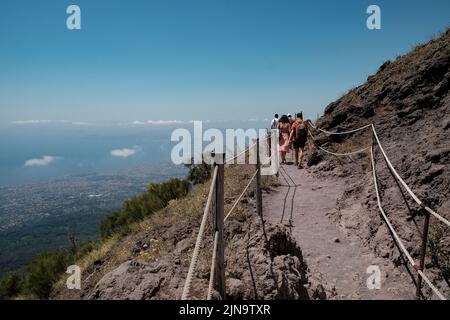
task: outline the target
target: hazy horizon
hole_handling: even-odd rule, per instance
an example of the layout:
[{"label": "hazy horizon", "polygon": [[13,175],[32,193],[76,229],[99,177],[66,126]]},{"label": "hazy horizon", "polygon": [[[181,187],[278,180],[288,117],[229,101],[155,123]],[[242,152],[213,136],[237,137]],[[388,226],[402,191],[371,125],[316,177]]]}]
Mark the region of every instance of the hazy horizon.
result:
[{"label": "hazy horizon", "polygon": [[[103,124],[62,121],[21,121],[17,123],[0,124],[0,187],[25,184],[66,176],[89,173],[99,173],[113,171],[121,171],[149,164],[171,161],[171,150],[178,142],[171,142],[171,135],[174,130],[180,128],[185,128],[192,132],[194,124],[189,121],[164,122],[114,123]],[[229,129],[269,128],[269,121],[252,119],[239,121],[223,121],[219,122],[207,121],[203,123],[204,130],[211,128]]]}]

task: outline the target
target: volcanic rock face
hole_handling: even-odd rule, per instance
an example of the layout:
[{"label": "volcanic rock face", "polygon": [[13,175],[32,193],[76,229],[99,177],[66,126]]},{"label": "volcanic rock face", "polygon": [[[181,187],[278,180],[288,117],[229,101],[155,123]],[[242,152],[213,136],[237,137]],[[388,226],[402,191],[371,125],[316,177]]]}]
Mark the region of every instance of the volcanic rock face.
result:
[{"label": "volcanic rock face", "polygon": [[[409,54],[399,58],[394,62],[386,62],[374,76],[370,76],[365,84],[352,90],[346,95],[326,108],[325,114],[318,123],[321,128],[338,131],[344,128],[354,128],[373,122],[381,141],[394,165],[406,182],[433,207],[438,209],[450,195],[450,174],[449,170],[450,157],[449,132],[450,114],[450,98],[448,91],[450,84],[450,29],[439,38],[417,48]],[[361,135],[348,135],[344,140],[362,140]]]},{"label": "volcanic rock face", "polygon": [[[306,274],[307,266],[303,260],[301,250],[282,226],[268,228],[269,242],[265,244],[262,231],[256,231],[251,233],[239,232],[235,235],[240,240],[234,241],[228,249],[226,280],[227,299],[233,300],[252,299],[286,299],[290,300],[299,299],[326,299],[326,294],[322,286],[312,279],[308,279]],[[109,300],[120,299],[140,300],[147,299],[177,299],[181,297],[186,273],[185,267],[180,263],[180,252],[175,250],[156,263],[147,263],[137,260],[129,260],[104,276],[97,284],[87,298],[92,299],[105,299]],[[209,270],[204,266],[200,265],[194,281],[190,298],[195,299],[205,299],[205,293],[208,287]],[[260,229],[260,225],[255,220],[254,227]],[[212,297],[218,297],[218,293],[214,292]]]},{"label": "volcanic rock face", "polygon": [[[366,83],[352,90],[337,101],[327,106],[324,116],[317,122],[317,126],[330,131],[343,131],[373,123],[383,146],[390,160],[400,175],[421,200],[449,220],[450,216],[448,201],[450,194],[450,96],[448,92],[450,85],[450,29],[440,37],[418,47],[408,54],[382,65],[376,74],[368,78]],[[348,189],[340,204],[341,211],[347,214],[335,219],[345,225],[344,219],[353,219],[358,225],[358,236],[372,246],[378,254],[400,260],[398,251],[392,243],[392,239],[379,218],[370,172],[371,168],[369,157],[365,154],[344,158],[334,158],[319,152],[325,157],[325,161],[317,161],[317,154],[311,163],[318,176],[326,174],[348,179]],[[420,209],[404,190],[400,188],[391,174],[377,145],[375,149],[376,167],[383,205],[395,227],[416,260],[419,255],[423,217]],[[432,219],[431,235],[427,265],[444,291],[448,290],[448,281],[450,274],[449,258],[444,255],[449,249],[445,240],[449,230],[443,231],[443,226]],[[346,152],[359,149],[372,143],[371,128],[357,133],[341,136],[327,136],[316,131],[318,143],[327,148]],[[367,211],[367,215],[356,218],[348,208],[356,202],[361,202]]]}]

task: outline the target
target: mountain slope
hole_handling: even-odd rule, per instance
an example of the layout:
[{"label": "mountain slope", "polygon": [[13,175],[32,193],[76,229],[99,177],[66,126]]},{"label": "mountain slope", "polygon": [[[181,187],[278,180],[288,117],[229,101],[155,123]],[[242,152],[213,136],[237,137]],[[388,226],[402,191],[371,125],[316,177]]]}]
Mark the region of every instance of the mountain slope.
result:
[{"label": "mountain slope", "polygon": [[[316,123],[319,127],[332,131],[358,127],[370,123],[374,123],[383,145],[393,164],[418,196],[441,214],[449,218],[450,173],[449,168],[450,152],[448,144],[450,136],[450,98],[448,91],[450,84],[450,31],[446,31],[441,37],[421,46],[393,62],[387,62],[363,85],[352,90],[342,98],[326,107],[324,116]],[[70,291],[64,288],[64,281],[54,291],[53,298],[114,299],[176,299],[180,297],[207,194],[208,185],[202,185],[186,198],[173,202],[170,206],[138,225],[133,234],[120,240],[112,239],[80,262],[83,270],[82,291]],[[312,299],[325,297],[324,288],[310,271],[300,249],[287,230],[280,226],[268,226],[269,245],[263,244],[259,219],[255,212],[254,192],[250,191],[240,204],[238,214],[226,224],[227,294],[230,299]],[[404,263],[378,211],[371,175],[370,160],[367,153],[339,159],[314,150],[309,144],[309,172],[317,179],[325,178],[342,179],[346,189],[336,206],[327,216],[348,234],[379,257],[392,260],[397,271],[407,274]],[[418,207],[407,196],[403,197],[377,149],[376,161],[383,206],[415,260],[419,259],[423,218]],[[448,260],[450,244],[449,233],[433,220],[431,226],[430,248],[427,260],[427,273],[444,294],[449,295],[448,285],[450,268]],[[347,136],[329,136],[316,132],[317,142],[327,149],[345,152],[372,144],[370,129]],[[251,176],[252,167],[228,167],[226,174],[226,210],[231,206]],[[204,298],[208,282],[212,235],[208,234],[198,267],[192,299]],[[272,183],[267,182],[264,192],[271,192]],[[429,290],[424,289],[425,297],[431,297]],[[256,275],[254,283],[252,273]]]},{"label": "mountain slope", "polygon": [[[420,199],[444,217],[450,219],[450,96],[448,92],[450,85],[450,29],[438,38],[416,48],[411,52],[391,62],[384,63],[375,75],[369,77],[366,83],[352,90],[337,101],[328,105],[323,116],[317,121],[317,126],[330,131],[343,131],[373,123],[383,146],[394,167]],[[358,236],[379,255],[393,259],[398,265],[402,264],[399,253],[379,215],[370,170],[370,159],[366,153],[350,157],[338,158],[315,151],[311,165],[318,163],[313,169],[317,177],[328,175],[348,180],[348,187],[335,214],[330,216],[350,233]],[[420,251],[423,216],[415,203],[395,182],[378,148],[375,148],[376,166],[383,206],[413,257],[418,261]],[[448,292],[450,269],[449,255],[450,251],[450,232],[432,218],[427,261],[426,265],[433,279],[444,292]],[[334,151],[346,152],[368,146],[372,143],[372,134],[369,128],[357,133],[340,136],[329,136],[317,133],[317,142],[325,148]],[[354,206],[359,202],[364,210],[355,210]]]}]

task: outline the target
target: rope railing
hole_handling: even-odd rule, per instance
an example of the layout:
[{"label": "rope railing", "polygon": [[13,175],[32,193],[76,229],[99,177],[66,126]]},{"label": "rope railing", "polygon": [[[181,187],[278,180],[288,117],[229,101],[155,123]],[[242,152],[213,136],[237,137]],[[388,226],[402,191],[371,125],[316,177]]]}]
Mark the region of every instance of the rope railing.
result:
[{"label": "rope railing", "polygon": [[416,264],[414,260],[406,248],[401,239],[390,222],[388,217],[382,207],[381,198],[379,192],[374,160],[373,147],[370,150],[371,159],[373,176],[374,185],[377,199],[378,207],[390,231],[401,250],[413,268],[417,271],[420,276],[429,286],[438,297],[442,300],[447,300],[431,282],[428,277],[424,274],[422,270],[418,269]]},{"label": "rope railing", "polygon": [[[256,147],[257,143],[256,142],[254,143],[243,150],[237,154],[225,160],[225,164],[230,164],[230,162],[234,162],[234,160],[238,158],[244,154],[245,154],[255,147]],[[269,139],[269,137],[268,136],[263,139],[258,139],[260,144],[262,142],[263,142]]]},{"label": "rope railing", "polygon": [[[392,236],[409,263],[418,272],[418,280],[423,280],[441,300],[447,300],[424,273],[424,264],[426,251],[428,232],[428,225],[429,215],[433,216],[446,225],[450,227],[450,222],[428,207],[417,197],[397,172],[393,166],[381,144],[373,124],[367,125],[357,129],[343,132],[331,132],[317,128],[311,123],[312,127],[329,135],[346,134],[357,132],[372,126],[373,140],[371,146],[358,150],[346,153],[339,153],[330,151],[317,144],[314,136],[309,129],[308,132],[314,141],[314,145],[320,150],[335,156],[348,156],[353,154],[362,153],[370,150],[370,155],[372,167],[372,172],[378,208]],[[417,204],[421,206],[428,214],[424,226],[424,234],[422,246],[422,252],[420,266],[416,263],[406,248],[403,242],[393,226],[383,208],[377,181],[374,152],[375,140],[379,147],[384,158],[389,168],[395,177],[407,191]],[[259,156],[259,142],[269,139],[269,136],[262,140],[258,139],[255,143],[233,157],[223,162],[219,176],[221,177],[222,189],[216,196],[220,194],[223,203],[223,165],[227,164],[249,151],[256,146],[257,148],[257,163],[256,170],[243,190],[236,199],[224,219],[223,216],[223,204],[216,203],[216,218],[217,220],[217,206],[221,206],[219,218],[221,222],[219,228],[216,219],[216,230],[214,232],[213,252],[211,263],[211,271],[209,279],[207,295],[208,300],[212,299],[214,288],[220,293],[222,298],[225,298],[223,259],[223,223],[227,221],[232,214],[252,183],[256,177],[257,185],[257,210],[262,220],[263,218],[262,213],[261,182],[260,176],[261,172],[261,166]],[[218,169],[219,165],[215,164],[210,188],[199,231],[190,264],[182,295],[182,300],[188,300],[191,288],[193,276],[197,265],[200,247],[202,243],[207,219],[210,209],[214,192],[216,190],[218,181]],[[421,282],[417,282],[417,295],[420,296]]]},{"label": "rope railing", "polygon": [[[308,121],[314,129],[318,130],[325,133],[329,135],[343,135],[360,131],[370,127],[372,128],[373,134],[388,165],[390,169],[397,179],[403,186],[417,204],[437,219],[449,227],[450,227],[450,221],[446,219],[430,208],[423,203],[414,193],[400,176],[393,166],[391,162],[387,156],[381,143],[376,132],[374,124],[369,124],[359,128],[353,130],[342,132],[331,132],[318,128],[310,121]],[[316,145],[316,147],[325,152],[332,155],[339,156],[344,156],[361,153],[367,151],[370,147],[363,148],[363,149],[352,152],[346,153],[337,153],[327,150],[320,146]],[[313,140],[316,141],[316,139],[312,133],[308,131]]]},{"label": "rope railing", "polygon": [[[252,183],[256,179],[256,188],[258,213],[262,219],[261,183],[260,175],[261,173],[261,166],[259,154],[260,143],[269,139],[269,136],[264,139],[257,139],[255,143],[244,150],[235,156],[222,163],[215,163],[211,184],[199,231],[184,286],[181,299],[185,300],[189,299],[193,277],[197,265],[200,248],[203,241],[207,218],[209,214],[214,192],[216,196],[215,207],[216,210],[213,249],[207,295],[208,300],[212,300],[214,290],[218,291],[223,300],[225,297],[224,265],[223,256],[223,225],[232,214]],[[235,201],[232,207],[228,212],[225,218],[223,216],[224,198],[223,200],[224,192],[223,186],[224,180],[224,165],[240,156],[257,146],[257,158],[256,169],[242,192]],[[215,159],[220,155],[214,154]]]},{"label": "rope railing", "polygon": [[371,147],[366,147],[362,149],[356,151],[345,153],[337,153],[331,152],[327,150],[320,146],[318,146],[319,149],[329,154],[336,156],[348,156],[356,154],[363,153],[369,150],[370,148]]},{"label": "rope railing", "polygon": [[395,240],[398,244],[410,263],[414,268],[415,264],[414,260],[412,257],[409,253],[398,235],[389,220],[383,208],[382,207],[381,200],[379,192],[377,180],[375,168],[375,164],[373,152],[373,146],[370,150],[373,178],[376,195],[377,199],[377,203],[380,211],[387,225]]},{"label": "rope railing", "polygon": [[426,275],[421,270],[417,270],[417,271],[419,275],[427,284],[432,290],[439,298],[439,299],[444,301],[447,300],[440,292],[432,283]]},{"label": "rope railing", "polygon": [[319,149],[328,154],[336,156],[348,156],[356,154],[363,153],[369,150],[370,148],[370,146],[366,147],[362,149],[346,153],[338,153],[330,151],[317,144],[317,140],[313,134],[308,129],[308,134],[310,135],[314,142],[315,147]]},{"label": "rope railing", "polygon": [[234,156],[225,160],[225,164],[230,164],[230,162],[232,162],[236,159],[244,154],[245,154],[250,150],[256,146],[256,144],[252,144],[252,145],[246,148],[242,151]]},{"label": "rope railing", "polygon": [[258,172],[258,170],[257,169],[246,186],[242,192],[234,203],[232,207],[227,214],[224,220],[224,222],[228,220],[228,219],[231,215],[238,204],[239,202],[245,194],[248,189],[253,181],[255,179]]},{"label": "rope railing", "polygon": [[359,128],[352,130],[345,131],[341,132],[332,132],[319,128],[316,126],[310,121],[307,122],[315,129],[324,133],[328,135],[345,135],[361,131],[373,125],[371,124],[369,124]]},{"label": "rope railing", "polygon": [[[316,140],[313,134],[308,129],[309,135],[312,137],[315,147],[329,154],[336,156],[348,156],[352,154],[361,153],[370,149],[371,160],[372,164],[374,184],[377,198],[378,207],[394,239],[409,262],[418,273],[419,277],[417,285],[417,295],[420,296],[420,280],[423,280],[441,300],[447,300],[432,283],[427,276],[423,272],[426,250],[428,234],[428,224],[429,216],[425,216],[426,220],[424,224],[424,231],[420,266],[417,265],[412,257],[409,253],[398,235],[389,220],[388,217],[382,207],[381,200],[379,193],[377,179],[375,169],[375,162],[373,152],[373,145],[353,152],[345,153],[336,153],[325,149],[316,143]],[[313,128],[329,135],[342,135],[357,132],[365,129],[371,126],[372,132],[372,136],[380,148],[382,154],[390,170],[394,176],[406,190],[416,203],[428,213],[446,225],[450,227],[450,222],[433,210],[424,204],[414,193],[411,189],[401,177],[395,169],[388,157],[378,137],[374,124],[367,125],[356,129],[343,132],[330,132],[316,127],[310,120],[309,122]]]},{"label": "rope railing", "polygon": [[416,203],[440,221],[450,227],[450,221],[449,221],[425,205],[424,204],[414,193],[396,171],[391,162],[387,156],[381,143],[376,132],[374,125],[372,125],[372,128],[373,134],[380,149],[390,169],[393,173],[397,179],[403,186]]},{"label": "rope railing", "polygon": [[207,296],[207,300],[211,300],[212,299],[212,295],[214,288],[214,279],[217,255],[217,251],[219,239],[219,233],[217,230],[214,235],[213,252],[212,258],[211,261],[211,269],[209,283]]},{"label": "rope railing", "polygon": [[214,169],[211,181],[211,184],[206,205],[204,209],[204,213],[202,219],[196,242],[193,253],[190,265],[184,287],[181,299],[183,300],[187,300],[189,296],[191,288],[192,283],[192,279],[194,274],[198,259],[199,252],[201,244],[202,244],[204,231],[205,231],[206,223],[210,209],[216,182],[218,170],[217,165]]}]

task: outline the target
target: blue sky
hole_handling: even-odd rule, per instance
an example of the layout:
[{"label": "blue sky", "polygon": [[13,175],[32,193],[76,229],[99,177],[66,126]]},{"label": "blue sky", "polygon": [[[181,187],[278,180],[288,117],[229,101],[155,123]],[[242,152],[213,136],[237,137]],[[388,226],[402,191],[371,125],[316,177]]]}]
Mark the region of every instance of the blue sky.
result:
[{"label": "blue sky", "polygon": [[[393,0],[386,1],[328,0],[305,1],[267,0],[127,0],[43,0],[39,1],[2,0],[0,6],[0,121],[37,119],[106,122],[143,120],[196,119],[225,120],[259,118],[270,118],[273,112],[295,112],[301,109],[310,117],[322,112],[325,106],[356,85],[363,83],[384,61],[405,53],[420,43],[428,40],[450,25],[450,0],[419,1]],[[378,4],[382,11],[382,30],[372,32],[366,28],[366,8],[371,4]],[[80,5],[82,13],[82,30],[70,31],[66,28],[66,7],[71,4]]]}]

